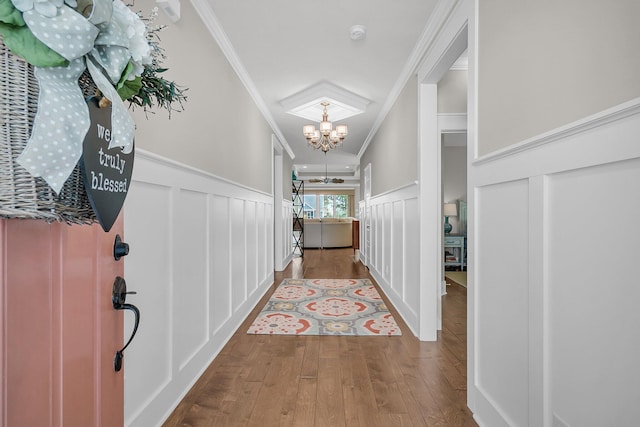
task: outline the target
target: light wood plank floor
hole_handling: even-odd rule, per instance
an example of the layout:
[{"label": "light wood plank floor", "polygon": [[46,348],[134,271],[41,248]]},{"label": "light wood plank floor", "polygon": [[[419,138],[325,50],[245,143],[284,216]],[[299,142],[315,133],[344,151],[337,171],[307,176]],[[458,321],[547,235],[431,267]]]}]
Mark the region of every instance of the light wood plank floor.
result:
[{"label": "light wood plank floor", "polygon": [[443,331],[439,333],[437,342],[420,342],[410,331],[394,309],[390,308],[403,333],[402,337],[280,336],[246,335],[248,327],[283,278],[370,278],[368,271],[361,263],[353,263],[353,249],[331,249],[327,250],[306,250],[304,258],[296,258],[283,273],[276,273],[273,287],[264,297],[164,424],[165,427],[188,426],[298,426],[302,427],[375,426],[476,426],[466,405],[466,289],[456,285],[448,286],[443,305]]}]

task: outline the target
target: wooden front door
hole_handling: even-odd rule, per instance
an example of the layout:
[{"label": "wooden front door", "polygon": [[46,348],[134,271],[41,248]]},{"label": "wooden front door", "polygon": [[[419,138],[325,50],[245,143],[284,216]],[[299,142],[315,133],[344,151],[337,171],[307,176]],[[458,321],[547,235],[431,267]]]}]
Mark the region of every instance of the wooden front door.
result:
[{"label": "wooden front door", "polygon": [[85,427],[90,426],[114,427],[123,425],[123,371],[115,372],[113,366],[114,354],[123,346],[123,313],[113,309],[111,297],[115,276],[123,276],[123,260],[114,261],[113,247],[116,234],[123,234],[122,218],[106,234],[99,225],[83,226],[28,220],[0,220],[0,366],[2,370],[2,387],[0,391],[0,425],[16,427],[25,426]]}]

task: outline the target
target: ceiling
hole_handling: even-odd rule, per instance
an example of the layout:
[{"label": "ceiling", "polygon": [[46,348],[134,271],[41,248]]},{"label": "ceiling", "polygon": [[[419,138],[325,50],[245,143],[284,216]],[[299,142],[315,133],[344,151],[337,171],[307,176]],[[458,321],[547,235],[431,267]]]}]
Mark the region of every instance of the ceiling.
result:
[{"label": "ceiling", "polygon": [[[300,179],[316,177],[323,178],[327,167],[329,178],[338,177],[345,179],[344,187],[359,183],[359,153],[370,134],[384,114],[387,100],[396,96],[407,77],[405,70],[434,10],[437,0],[404,0],[400,3],[389,0],[204,0],[212,13],[201,14],[209,26],[214,25],[228,42],[227,55],[231,52],[246,75],[240,77],[249,80],[249,90],[257,92],[270,116],[277,135],[294,155],[294,166]],[[287,112],[290,106],[286,101],[319,84],[324,88],[336,88],[365,102],[365,112],[333,123],[347,123],[350,132],[341,146],[325,154],[308,146],[302,132],[303,124],[317,125],[321,118],[319,111],[315,123]],[[355,25],[364,25],[367,35],[361,40],[351,40],[350,29]],[[332,121],[332,105],[328,109],[329,120]]]}]

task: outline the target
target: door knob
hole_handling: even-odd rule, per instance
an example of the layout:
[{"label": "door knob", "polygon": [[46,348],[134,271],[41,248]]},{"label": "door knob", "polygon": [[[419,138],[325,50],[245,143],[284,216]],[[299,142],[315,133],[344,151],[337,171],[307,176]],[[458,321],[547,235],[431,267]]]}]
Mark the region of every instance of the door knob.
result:
[{"label": "door knob", "polygon": [[121,235],[116,235],[113,252],[114,258],[117,262],[121,257],[123,257],[129,254],[129,246],[127,243],[123,242],[120,236]]},{"label": "door knob", "polygon": [[117,372],[121,370],[124,350],[129,346],[137,332],[140,318],[140,311],[135,305],[126,303],[126,295],[131,294],[136,294],[135,290],[127,292],[126,282],[123,277],[117,276],[114,282],[112,293],[112,303],[115,310],[129,310],[133,312],[135,316],[135,321],[133,330],[131,336],[122,349],[117,351],[114,360],[114,370]]}]

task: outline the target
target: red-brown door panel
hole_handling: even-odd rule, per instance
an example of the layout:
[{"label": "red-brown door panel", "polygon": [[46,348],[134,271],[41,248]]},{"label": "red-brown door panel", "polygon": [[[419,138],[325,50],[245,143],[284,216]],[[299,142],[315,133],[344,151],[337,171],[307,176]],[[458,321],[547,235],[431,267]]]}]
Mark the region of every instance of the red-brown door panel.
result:
[{"label": "red-brown door panel", "polygon": [[114,277],[123,275],[123,260],[115,261],[113,257],[113,244],[116,234],[122,235],[123,225],[120,218],[108,234],[99,225],[83,226],[27,220],[0,220],[0,259],[2,294],[0,299],[2,342],[0,346],[0,359],[4,368],[2,394],[2,424],[9,426],[120,426],[123,422],[123,371],[116,373],[113,369],[113,356],[123,343],[123,313],[114,310],[110,300]]}]

